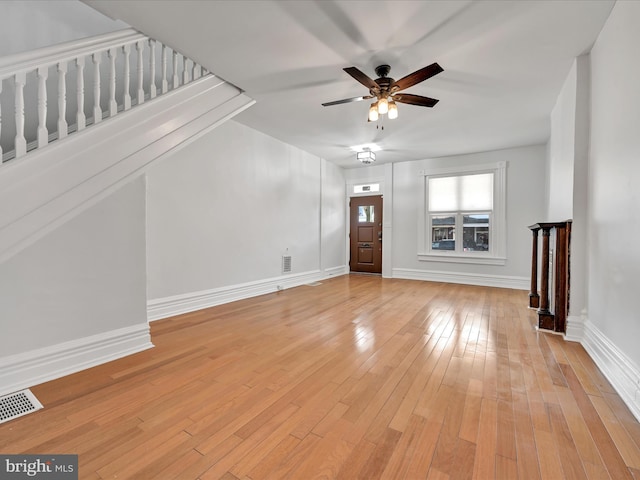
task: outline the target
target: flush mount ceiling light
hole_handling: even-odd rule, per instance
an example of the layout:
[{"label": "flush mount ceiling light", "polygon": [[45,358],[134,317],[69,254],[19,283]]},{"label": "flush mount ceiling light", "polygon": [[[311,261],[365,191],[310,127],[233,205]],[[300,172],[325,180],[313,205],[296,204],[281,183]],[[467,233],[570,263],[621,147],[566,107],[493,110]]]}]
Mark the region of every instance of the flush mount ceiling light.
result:
[{"label": "flush mount ceiling light", "polygon": [[358,152],[357,155],[357,159],[362,163],[366,165],[373,163],[375,160],[375,154],[373,151],[369,150],[363,150],[365,151]]},{"label": "flush mount ceiling light", "polygon": [[388,76],[390,69],[390,65],[380,65],[374,70],[379,77],[374,80],[355,67],[343,68],[349,75],[369,89],[369,95],[324,103],[323,107],[369,99],[377,99],[369,108],[368,121],[373,122],[378,120],[381,115],[388,114],[388,119],[394,119],[398,117],[398,109],[396,102],[426,107],[432,107],[440,100],[417,95],[401,93],[399,92],[441,73],[443,70],[436,62],[404,77],[397,81]]},{"label": "flush mount ceiling light", "polygon": [[357,159],[362,163],[366,165],[370,164],[374,162],[376,157],[374,152],[382,150],[380,146],[374,143],[368,143],[359,145],[351,146],[350,149],[357,154]]}]

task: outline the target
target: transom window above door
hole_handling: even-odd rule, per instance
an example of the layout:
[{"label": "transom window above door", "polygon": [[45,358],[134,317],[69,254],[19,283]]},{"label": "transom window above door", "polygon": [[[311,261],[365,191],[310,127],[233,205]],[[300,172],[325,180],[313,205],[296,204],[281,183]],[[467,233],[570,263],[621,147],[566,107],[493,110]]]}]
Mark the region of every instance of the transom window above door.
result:
[{"label": "transom window above door", "polygon": [[370,193],[379,192],[380,190],[380,184],[378,183],[372,183],[370,184],[364,184],[354,185],[353,188],[353,193],[356,194]]}]

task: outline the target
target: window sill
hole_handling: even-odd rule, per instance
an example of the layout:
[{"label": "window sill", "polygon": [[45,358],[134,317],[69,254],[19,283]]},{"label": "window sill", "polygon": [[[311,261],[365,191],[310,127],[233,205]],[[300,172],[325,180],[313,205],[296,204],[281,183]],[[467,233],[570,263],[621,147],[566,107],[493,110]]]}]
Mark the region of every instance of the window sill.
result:
[{"label": "window sill", "polygon": [[488,265],[506,265],[506,258],[493,256],[481,255],[483,256],[469,254],[465,255],[461,255],[453,253],[418,253],[418,260],[421,261],[442,262],[449,263],[475,264]]}]

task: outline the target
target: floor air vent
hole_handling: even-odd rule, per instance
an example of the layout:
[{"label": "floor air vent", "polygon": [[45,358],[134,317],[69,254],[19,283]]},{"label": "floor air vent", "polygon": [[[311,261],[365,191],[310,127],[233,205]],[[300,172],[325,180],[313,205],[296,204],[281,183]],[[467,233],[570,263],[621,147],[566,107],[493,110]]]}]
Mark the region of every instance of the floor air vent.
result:
[{"label": "floor air vent", "polygon": [[292,270],[291,261],[292,257],[290,256],[283,256],[282,259],[282,273],[290,273]]},{"label": "floor air vent", "polygon": [[29,389],[14,393],[0,397],[0,423],[3,423],[38,410],[43,408],[42,404],[37,399]]}]

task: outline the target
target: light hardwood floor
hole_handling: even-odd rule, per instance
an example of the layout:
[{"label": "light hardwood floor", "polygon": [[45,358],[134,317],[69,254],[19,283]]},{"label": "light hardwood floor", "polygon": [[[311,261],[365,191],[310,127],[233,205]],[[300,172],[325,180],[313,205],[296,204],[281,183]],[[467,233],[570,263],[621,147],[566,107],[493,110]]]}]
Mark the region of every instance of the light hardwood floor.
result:
[{"label": "light hardwood floor", "polygon": [[529,479],[640,479],[640,426],[580,345],[534,330],[535,313],[527,309],[527,292],[520,291],[350,275],[192,313],[152,323],[151,330],[156,348],[31,389],[46,407],[31,415],[0,425],[0,453],[78,453],[81,479],[293,479],[332,478],[347,479]]}]

